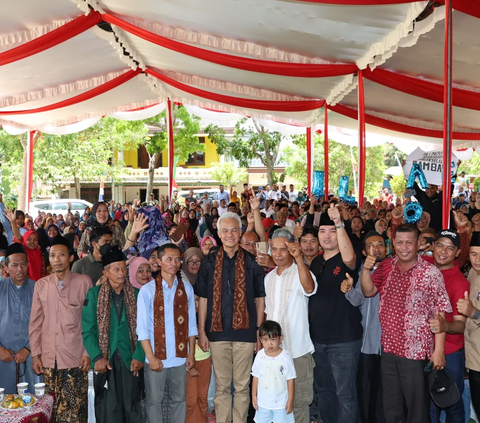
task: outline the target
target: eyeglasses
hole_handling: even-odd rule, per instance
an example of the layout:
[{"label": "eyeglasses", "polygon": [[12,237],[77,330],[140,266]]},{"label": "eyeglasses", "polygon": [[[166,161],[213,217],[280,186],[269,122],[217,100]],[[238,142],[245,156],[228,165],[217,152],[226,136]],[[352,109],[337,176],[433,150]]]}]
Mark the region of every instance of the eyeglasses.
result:
[{"label": "eyeglasses", "polygon": [[201,263],[201,262],[199,259],[198,261],[196,260],[194,261],[187,261],[187,264],[190,265],[200,265]]}]

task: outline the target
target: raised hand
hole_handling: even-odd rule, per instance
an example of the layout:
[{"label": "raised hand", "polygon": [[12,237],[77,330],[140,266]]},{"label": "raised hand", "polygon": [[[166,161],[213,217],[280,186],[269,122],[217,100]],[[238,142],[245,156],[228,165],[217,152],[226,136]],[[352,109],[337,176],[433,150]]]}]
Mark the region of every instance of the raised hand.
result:
[{"label": "raised hand", "polygon": [[5,217],[12,223],[10,224],[16,224],[16,214],[15,210],[9,209],[11,208],[6,208],[4,212]]},{"label": "raised hand", "polygon": [[260,208],[260,198],[254,196],[249,199],[249,203],[252,210],[259,210]]},{"label": "raised hand", "polygon": [[330,218],[335,224],[336,225],[340,225],[342,222],[339,209],[334,206],[334,204],[330,204],[330,208],[328,210],[328,214]]},{"label": "raised hand", "polygon": [[401,219],[403,215],[404,211],[402,206],[396,206],[392,211],[392,217],[395,219]]},{"label": "raised hand", "polygon": [[454,213],[453,211],[455,223],[456,229],[461,228],[466,226],[468,222],[468,217],[463,213],[459,211],[455,211]]},{"label": "raised hand", "polygon": [[364,269],[371,271],[375,265],[377,259],[374,255],[374,247],[372,246],[370,246],[367,257],[365,260],[364,265]]},{"label": "raised hand", "polygon": [[142,213],[141,213],[137,215],[134,215],[133,225],[132,226],[131,233],[136,234],[138,234],[149,227],[149,224],[147,223],[148,219],[148,216],[147,216]]},{"label": "raised hand", "polygon": [[351,290],[353,286],[353,279],[347,272],[346,274],[346,278],[342,283],[340,288],[342,292],[343,293],[345,294]]},{"label": "raised hand", "polygon": [[299,239],[301,236],[303,232],[303,228],[301,227],[300,222],[297,222],[296,225],[293,230],[293,234],[294,238]]},{"label": "raised hand", "polygon": [[302,258],[302,254],[299,243],[294,242],[290,243],[291,242],[286,242],[285,244],[290,254],[295,260],[300,259]]},{"label": "raised hand", "polygon": [[464,297],[463,299],[459,299],[457,303],[457,308],[458,312],[466,317],[473,317],[474,311],[475,313],[475,308],[473,305],[471,300],[469,299],[469,295],[468,291],[464,291]]}]

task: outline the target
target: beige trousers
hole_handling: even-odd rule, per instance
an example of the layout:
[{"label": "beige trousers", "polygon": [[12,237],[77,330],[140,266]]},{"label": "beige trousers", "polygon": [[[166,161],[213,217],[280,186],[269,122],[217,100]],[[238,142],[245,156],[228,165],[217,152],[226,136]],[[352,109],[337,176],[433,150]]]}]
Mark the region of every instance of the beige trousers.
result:
[{"label": "beige trousers", "polygon": [[234,390],[233,413],[233,423],[246,423],[248,411],[250,403],[250,396],[249,385],[255,344],[244,342],[232,342],[221,341],[210,343],[211,356],[214,369],[216,385],[216,394],[214,399],[216,416],[216,423],[230,423],[232,420],[232,379]]},{"label": "beige trousers", "polygon": [[308,353],[300,357],[293,359],[297,376],[295,380],[294,416],[296,423],[310,423],[310,412],[309,407],[313,400],[313,375],[315,364],[312,354]]}]

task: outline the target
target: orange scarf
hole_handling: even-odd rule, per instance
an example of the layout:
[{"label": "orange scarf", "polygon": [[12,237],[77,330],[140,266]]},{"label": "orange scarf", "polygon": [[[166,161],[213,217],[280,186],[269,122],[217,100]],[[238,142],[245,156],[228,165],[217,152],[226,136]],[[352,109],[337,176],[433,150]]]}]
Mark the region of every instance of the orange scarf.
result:
[{"label": "orange scarf", "polygon": [[[177,276],[178,283],[174,298],[174,321],[175,331],[176,357],[182,358],[186,358],[188,353],[188,327],[189,322],[188,311],[188,300],[183,281]],[[162,278],[160,273],[156,279],[155,284],[156,288],[154,300],[154,341],[155,357],[161,360],[167,360],[166,347],[165,322],[164,307],[164,299]]]},{"label": "orange scarf", "polygon": [[[235,273],[234,299],[232,327],[234,330],[243,329],[249,329],[249,316],[247,311],[246,290],[245,259],[245,255],[241,246],[237,251]],[[222,278],[224,254],[224,249],[220,248],[217,255],[215,265],[213,285],[213,295],[212,318],[211,331],[216,332],[223,331],[221,318],[222,298]]]}]

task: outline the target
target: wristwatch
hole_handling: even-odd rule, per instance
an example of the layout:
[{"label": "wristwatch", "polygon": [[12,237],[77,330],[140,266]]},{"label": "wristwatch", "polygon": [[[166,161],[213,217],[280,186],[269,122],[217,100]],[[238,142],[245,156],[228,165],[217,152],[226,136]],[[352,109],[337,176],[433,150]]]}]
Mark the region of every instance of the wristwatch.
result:
[{"label": "wristwatch", "polygon": [[345,225],[343,221],[340,225],[335,225],[335,227],[336,229],[345,228]]},{"label": "wristwatch", "polygon": [[472,317],[473,320],[479,320],[480,318],[480,311],[475,309],[475,310]]}]

